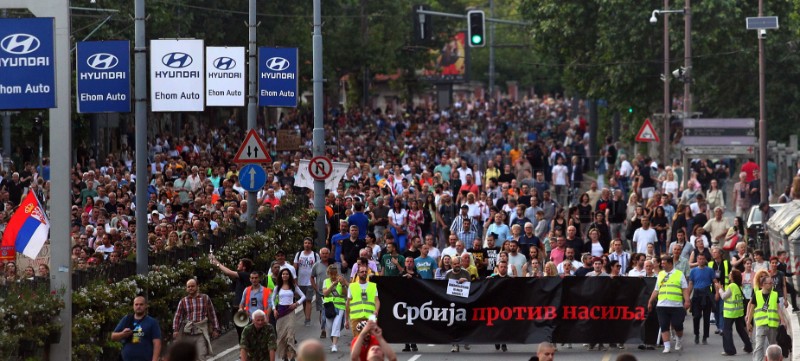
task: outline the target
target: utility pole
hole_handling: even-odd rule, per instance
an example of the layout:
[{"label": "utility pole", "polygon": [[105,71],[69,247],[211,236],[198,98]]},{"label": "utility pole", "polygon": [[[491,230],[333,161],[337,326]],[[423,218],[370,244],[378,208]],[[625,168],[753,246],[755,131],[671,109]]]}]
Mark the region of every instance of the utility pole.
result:
[{"label": "utility pole", "polygon": [[136,208],[135,212],[136,224],[136,254],[137,274],[143,275],[148,272],[149,256],[147,217],[148,194],[147,187],[149,175],[147,156],[148,152],[147,141],[148,130],[147,125],[147,80],[146,65],[147,47],[145,35],[145,0],[135,0],[135,7],[134,21],[135,29],[134,57],[135,77],[135,154],[136,166],[135,170],[136,176]]},{"label": "utility pole", "polygon": [[[257,98],[256,88],[257,66],[257,51],[256,44],[257,40],[256,25],[256,0],[249,0],[248,23],[248,73],[248,86],[247,123],[248,131],[257,127]],[[258,209],[256,192],[247,192],[247,224],[249,229],[254,229],[257,210]]]},{"label": "utility pole", "polygon": [[[12,152],[11,145],[11,139],[10,135],[11,129],[11,112],[5,111],[3,113],[3,152],[4,150],[3,159],[3,166],[6,171],[10,173],[10,161]],[[7,9],[2,9],[2,17],[5,18],[9,15]]]},{"label": "utility pole", "polygon": [[[767,123],[765,109],[765,72],[764,35],[767,30],[758,31],[759,76],[759,153],[760,183],[759,187],[761,202],[769,202],[769,198],[767,172],[768,165],[767,154]],[[758,16],[763,18],[763,0],[759,0],[758,5]]]},{"label": "utility pole", "polygon": [[[325,149],[323,99],[323,49],[321,29],[322,24],[321,15],[321,0],[313,0],[313,34],[312,38],[313,48],[313,99],[314,123],[312,143],[313,157],[325,156]],[[325,244],[325,239],[327,235],[325,221],[325,180],[314,180],[314,207],[317,212],[317,217],[315,221],[315,228],[317,235],[315,243],[317,247],[323,247]]]},{"label": "utility pole", "polygon": [[[692,117],[692,105],[691,84],[693,81],[692,54],[692,48],[691,31],[692,23],[691,0],[685,0],[684,15],[685,24],[684,35],[684,64],[685,68],[684,73],[684,90],[683,109],[684,119]],[[667,163],[665,166],[671,165]]]},{"label": "utility pole", "polygon": [[[669,142],[670,116],[671,112],[670,105],[670,82],[671,78],[670,65],[670,56],[669,52],[670,48],[669,39],[669,13],[663,13],[664,17],[663,44],[664,48],[663,81],[663,109],[664,119],[662,141],[662,162],[666,167],[669,156]],[[669,8],[669,0],[664,0],[663,9],[668,10]]]},{"label": "utility pole", "polygon": [[[489,90],[492,99],[494,95],[495,79],[495,51],[494,46],[495,24],[494,22],[490,22],[489,33],[489,38],[488,36],[489,44]],[[490,17],[493,18],[495,17],[495,13],[494,0],[489,0],[490,12]]]}]

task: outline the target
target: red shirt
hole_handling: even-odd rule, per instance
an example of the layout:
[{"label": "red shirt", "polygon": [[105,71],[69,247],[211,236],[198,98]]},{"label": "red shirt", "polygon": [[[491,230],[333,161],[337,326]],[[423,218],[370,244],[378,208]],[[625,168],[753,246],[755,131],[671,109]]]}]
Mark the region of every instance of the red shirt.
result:
[{"label": "red shirt", "polygon": [[[365,343],[362,344],[362,349],[360,355],[360,360],[363,361],[367,361],[367,354],[370,348],[375,345],[379,346],[380,344],[376,338],[371,336],[369,338],[369,342]],[[354,346],[357,339],[357,337],[351,341],[351,350],[352,350]]]},{"label": "red shirt", "polygon": [[754,179],[754,174],[753,176],[754,171],[756,171],[760,170],[759,166],[754,162],[750,161],[746,162],[742,165],[741,171],[746,173],[746,177],[745,181],[749,183],[753,181]]}]

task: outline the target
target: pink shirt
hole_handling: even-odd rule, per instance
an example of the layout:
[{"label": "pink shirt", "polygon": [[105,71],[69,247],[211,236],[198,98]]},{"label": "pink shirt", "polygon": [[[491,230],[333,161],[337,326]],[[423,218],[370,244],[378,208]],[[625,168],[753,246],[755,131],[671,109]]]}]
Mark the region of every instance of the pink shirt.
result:
[{"label": "pink shirt", "polygon": [[565,252],[563,249],[555,248],[551,250],[550,256],[550,260],[552,261],[557,265],[562,263],[565,257]]}]

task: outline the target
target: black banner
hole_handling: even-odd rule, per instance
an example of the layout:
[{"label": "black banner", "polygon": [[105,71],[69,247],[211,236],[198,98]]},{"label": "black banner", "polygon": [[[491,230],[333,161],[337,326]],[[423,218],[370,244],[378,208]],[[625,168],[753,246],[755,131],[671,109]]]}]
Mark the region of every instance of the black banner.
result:
[{"label": "black banner", "polygon": [[641,340],[641,328],[647,316],[646,304],[655,284],[655,278],[602,277],[532,278],[511,278],[480,280],[471,283],[468,298],[446,295],[447,281],[420,280],[395,277],[374,277],[370,280],[377,282],[380,302],[378,322],[384,330],[384,336],[390,343],[432,343],[436,344],[463,343],[479,344],[508,343],[536,343],[544,341],[563,343],[635,343]]}]

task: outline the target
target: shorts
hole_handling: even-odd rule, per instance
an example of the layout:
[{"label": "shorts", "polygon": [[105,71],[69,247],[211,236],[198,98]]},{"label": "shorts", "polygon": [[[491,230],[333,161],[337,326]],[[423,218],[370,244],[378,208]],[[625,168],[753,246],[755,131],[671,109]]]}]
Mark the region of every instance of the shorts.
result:
[{"label": "shorts", "polygon": [[323,312],[324,312],[323,300],[323,296],[321,292],[314,292],[316,296],[316,299],[314,300],[314,304],[317,310]]},{"label": "shorts", "polygon": [[311,285],[305,286],[299,286],[299,287],[302,293],[304,294],[306,298],[306,302],[311,302],[315,293],[316,293],[314,289]]},{"label": "shorts", "polygon": [[686,316],[686,310],[682,307],[656,307],[656,310],[659,322],[659,326],[662,331],[669,330],[670,326],[677,332],[683,331],[683,323]]},{"label": "shorts", "polygon": [[655,191],[655,187],[648,187],[644,188],[641,188],[642,198],[647,199],[648,199],[652,198]]}]

